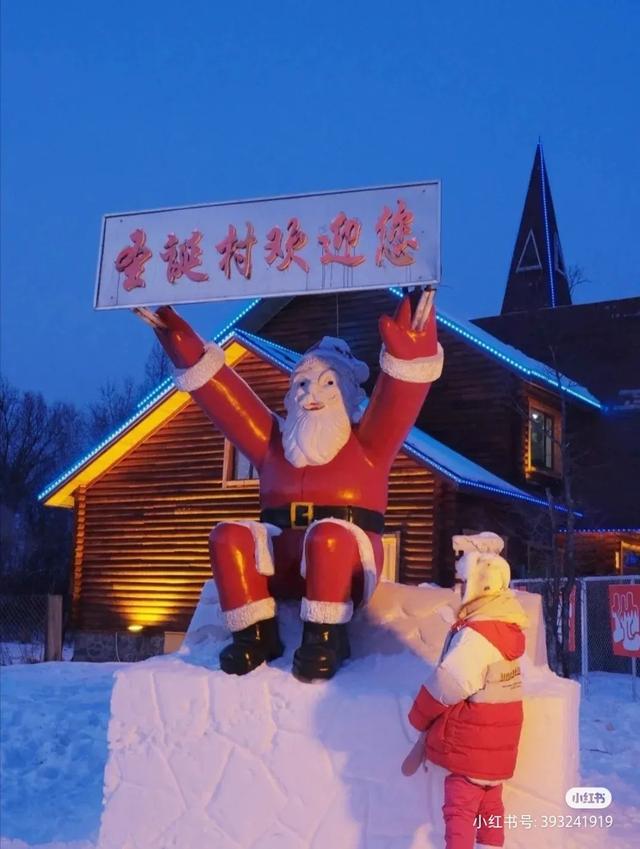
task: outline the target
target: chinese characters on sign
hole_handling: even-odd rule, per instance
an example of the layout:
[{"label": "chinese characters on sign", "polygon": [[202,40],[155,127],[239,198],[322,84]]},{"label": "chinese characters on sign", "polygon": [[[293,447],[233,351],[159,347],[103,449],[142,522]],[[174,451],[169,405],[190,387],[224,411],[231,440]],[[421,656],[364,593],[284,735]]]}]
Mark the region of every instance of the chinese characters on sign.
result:
[{"label": "chinese characters on sign", "polygon": [[294,217],[288,222],[287,229],[288,234],[283,253],[282,246],[283,233],[279,227],[272,228],[267,235],[267,242],[265,249],[268,253],[265,261],[270,265],[279,257],[282,261],[276,266],[279,271],[287,270],[293,260],[306,274],[310,269],[309,262],[294,254],[306,246],[308,239],[307,235],[300,228],[298,219]]},{"label": "chinese characters on sign", "polygon": [[117,271],[124,273],[125,277],[123,285],[126,292],[138,287],[142,287],[146,285],[142,275],[146,262],[151,258],[152,253],[146,246],[146,235],[143,230],[137,229],[129,235],[133,246],[128,246],[122,249],[116,258],[115,265]]},{"label": "chinese characters on sign", "polygon": [[227,236],[216,245],[216,250],[223,256],[218,265],[227,279],[231,279],[232,260],[241,275],[247,279],[251,278],[252,264],[251,256],[253,247],[257,242],[252,224],[247,222],[247,234],[245,239],[238,240],[236,228],[229,224]]},{"label": "chinese characters on sign", "polygon": [[407,250],[417,251],[418,247],[418,240],[411,236],[414,214],[408,210],[404,201],[398,200],[395,214],[386,205],[376,224],[376,232],[380,241],[375,257],[376,265],[382,265],[384,257],[396,266],[405,266],[414,263],[414,258]]},{"label": "chinese characters on sign", "polygon": [[[331,241],[327,235],[318,236],[318,241],[322,248],[321,264],[325,265],[331,263],[337,263],[351,267],[359,265],[365,261],[365,255],[356,255],[354,252],[360,238],[361,224],[356,218],[348,218],[344,212],[340,212],[332,221],[330,227],[333,237]],[[331,254],[331,247],[336,252]]]},{"label": "chinese characters on sign", "polygon": [[253,200],[108,215],[104,218],[95,304],[98,309],[264,297],[395,286],[436,285],[440,278],[440,185],[435,181],[397,186]]},{"label": "chinese characters on sign", "polygon": [[[414,216],[403,200],[398,200],[395,214],[386,205],[376,224],[376,232],[379,242],[374,261],[377,266],[382,266],[385,259],[397,266],[406,266],[415,263],[413,253],[419,246],[417,238],[411,236]],[[355,253],[360,239],[362,224],[357,218],[348,218],[343,210],[329,223],[332,237],[322,234],[318,236],[318,243],[322,248],[320,263],[324,265],[335,263],[350,267],[358,266],[366,261],[366,255]],[[167,265],[167,280],[173,285],[184,275],[194,282],[209,281],[209,274],[193,270],[202,264],[202,232],[194,231],[191,237],[181,242],[174,233],[169,233],[160,256]],[[309,261],[298,254],[308,244],[308,235],[302,230],[298,218],[292,217],[287,224],[287,237],[283,247],[284,232],[277,226],[272,227],[266,235],[265,260],[270,267],[279,258],[275,268],[279,271],[286,271],[294,261],[306,274],[310,269]],[[231,279],[234,264],[238,274],[250,280],[252,271],[252,251],[258,240],[251,222],[246,222],[246,238],[239,239],[235,226],[228,225],[227,236],[214,246],[222,258],[219,262],[219,268],[227,279]],[[146,246],[146,233],[139,228],[129,236],[134,246],[122,248],[115,261],[116,270],[125,274],[124,288],[128,291],[146,285],[142,275],[145,263],[152,257],[152,252]]]},{"label": "chinese characters on sign", "polygon": [[202,264],[201,259],[202,250],[199,246],[203,234],[195,230],[191,237],[180,244],[176,234],[170,233],[165,244],[165,251],[160,254],[161,259],[167,263],[167,278],[170,283],[175,283],[184,273],[191,281],[202,282],[209,279],[208,274],[192,270]]}]

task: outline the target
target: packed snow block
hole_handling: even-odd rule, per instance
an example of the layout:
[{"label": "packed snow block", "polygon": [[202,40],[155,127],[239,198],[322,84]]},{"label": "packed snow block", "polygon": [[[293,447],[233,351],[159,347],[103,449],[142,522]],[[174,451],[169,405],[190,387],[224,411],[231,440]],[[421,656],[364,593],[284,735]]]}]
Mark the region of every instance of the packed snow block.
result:
[{"label": "packed snow block", "polygon": [[[180,653],[139,663],[119,672],[113,692],[99,849],[160,849],[209,846],[221,849],[325,849],[331,845],[347,849],[434,849],[442,845],[442,811],[431,809],[443,786],[435,768],[406,779],[399,769],[416,736],[405,718],[417,690],[436,661],[453,615],[455,599],[451,590],[383,584],[352,627],[353,658],[332,681],[302,684],[290,674],[293,651],[300,642],[301,628],[296,604],[281,605],[281,630],[287,649],[284,657],[241,678],[226,675],[218,669],[217,654],[226,640],[214,584],[207,585]],[[567,746],[576,739],[577,701],[551,673],[530,661],[531,688],[525,709],[526,722],[521,761],[508,796],[525,813],[554,808],[573,783],[563,757]],[[513,847],[539,846],[539,832],[520,833]]]}]

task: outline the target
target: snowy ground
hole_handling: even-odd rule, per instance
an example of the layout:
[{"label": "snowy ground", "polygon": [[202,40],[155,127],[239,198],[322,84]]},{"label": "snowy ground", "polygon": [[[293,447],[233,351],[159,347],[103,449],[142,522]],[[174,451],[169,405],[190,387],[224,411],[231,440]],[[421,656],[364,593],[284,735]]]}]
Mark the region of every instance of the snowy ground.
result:
[{"label": "snowy ground", "polygon": [[[107,727],[114,672],[126,664],[51,663],[8,667],[0,670],[2,769],[1,819],[2,849],[22,849],[45,846],[49,849],[93,849],[97,839],[101,810],[103,773],[107,758]],[[602,845],[614,849],[630,849],[640,842],[640,810],[637,803],[640,792],[640,704],[631,702],[631,685],[628,676],[601,673],[592,675],[588,699],[583,700],[581,715],[581,750],[583,785],[608,787],[612,791],[614,803],[608,812],[615,818],[614,828],[603,835]]]},{"label": "snowy ground", "polygon": [[[45,646],[43,641],[29,642],[5,642],[0,643],[0,666],[6,666],[17,664],[28,664],[39,663],[43,661],[45,656]],[[73,645],[70,643],[64,643],[62,651],[62,660],[71,660],[73,656]]]}]

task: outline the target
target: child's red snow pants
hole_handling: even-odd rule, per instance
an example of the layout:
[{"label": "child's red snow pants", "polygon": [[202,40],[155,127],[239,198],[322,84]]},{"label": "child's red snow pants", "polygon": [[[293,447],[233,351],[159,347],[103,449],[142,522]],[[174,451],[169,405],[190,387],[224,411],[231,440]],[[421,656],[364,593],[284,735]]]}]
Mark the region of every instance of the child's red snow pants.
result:
[{"label": "child's red snow pants", "polygon": [[463,776],[455,774],[451,774],[446,777],[443,813],[445,824],[445,849],[473,849],[476,842],[489,846],[503,847],[504,843],[504,807],[502,801],[502,785],[486,786],[475,784]]}]

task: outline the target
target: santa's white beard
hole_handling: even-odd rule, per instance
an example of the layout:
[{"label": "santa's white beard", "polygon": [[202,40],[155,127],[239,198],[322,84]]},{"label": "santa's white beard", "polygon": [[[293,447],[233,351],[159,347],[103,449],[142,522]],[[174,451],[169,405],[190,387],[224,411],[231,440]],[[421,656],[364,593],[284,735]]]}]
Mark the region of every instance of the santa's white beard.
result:
[{"label": "santa's white beard", "polygon": [[351,433],[351,422],[343,406],[332,409],[324,409],[309,411],[300,408],[290,409],[282,427],[282,440],[285,458],[297,468],[309,465],[322,465],[331,461],[346,444]]}]

